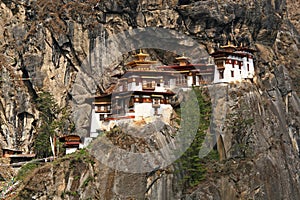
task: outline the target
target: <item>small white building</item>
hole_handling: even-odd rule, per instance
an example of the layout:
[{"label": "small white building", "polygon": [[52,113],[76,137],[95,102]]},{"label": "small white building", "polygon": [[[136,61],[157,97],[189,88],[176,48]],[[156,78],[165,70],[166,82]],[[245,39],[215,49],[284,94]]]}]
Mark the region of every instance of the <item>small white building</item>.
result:
[{"label": "small white building", "polygon": [[214,57],[215,67],[214,83],[226,83],[240,81],[248,79],[253,79],[255,71],[254,69],[253,54],[254,50],[249,48],[242,47],[238,47],[234,46],[229,43],[228,45],[222,47],[217,51],[211,54],[212,57]]},{"label": "small white building", "polygon": [[66,154],[70,154],[75,152],[78,148],[79,150],[80,143],[81,145],[81,140],[80,136],[76,135],[66,135],[59,138],[60,143],[61,142],[64,143],[63,146],[66,150]]}]

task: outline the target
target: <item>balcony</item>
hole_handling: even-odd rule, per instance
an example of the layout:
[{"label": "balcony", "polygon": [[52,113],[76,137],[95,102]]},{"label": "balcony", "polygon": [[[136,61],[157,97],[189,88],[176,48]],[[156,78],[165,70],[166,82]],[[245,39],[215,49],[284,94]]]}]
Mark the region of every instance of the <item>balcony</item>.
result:
[{"label": "balcony", "polygon": [[148,86],[143,86],[142,89],[145,90],[150,90],[154,91],[155,90],[155,86],[150,86],[152,87]]},{"label": "balcony", "polygon": [[152,104],[152,107],[155,108],[160,108],[160,104]]},{"label": "balcony", "polygon": [[96,108],[95,111],[97,113],[111,113],[111,109],[104,109]]}]

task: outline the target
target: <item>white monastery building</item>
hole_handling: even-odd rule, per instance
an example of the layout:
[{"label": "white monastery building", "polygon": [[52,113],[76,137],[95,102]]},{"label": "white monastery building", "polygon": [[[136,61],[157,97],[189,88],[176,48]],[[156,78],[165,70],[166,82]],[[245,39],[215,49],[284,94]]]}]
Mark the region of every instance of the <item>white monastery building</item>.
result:
[{"label": "white monastery building", "polygon": [[104,127],[110,127],[109,123],[119,121],[131,119],[138,120],[152,120],[158,117],[167,124],[170,120],[173,108],[170,103],[171,99],[175,94],[174,91],[178,88],[185,89],[206,84],[211,84],[213,80],[214,65],[204,63],[194,64],[190,63],[188,58],[184,56],[175,58],[178,63],[166,66],[166,65],[161,66],[157,65],[157,61],[146,60],[149,55],[141,52],[135,55],[136,59],[126,64],[126,70],[125,74],[113,76],[118,78],[118,83],[109,91],[103,94],[95,96],[94,105],[92,112],[91,134],[96,136],[99,131],[107,129]]},{"label": "white monastery building", "polygon": [[248,79],[253,79],[255,71],[254,69],[253,54],[254,50],[249,48],[241,47],[237,47],[229,43],[228,45],[222,47],[217,51],[211,54],[212,57],[214,57],[215,67],[214,83],[226,83],[240,81]]},{"label": "white monastery building", "polygon": [[109,124],[118,121],[133,119],[134,120],[141,120],[158,117],[167,124],[170,120],[171,114],[173,109],[171,105],[171,99],[175,94],[176,88],[187,89],[197,86],[201,86],[211,84],[237,82],[249,79],[252,80],[255,72],[254,68],[253,55],[254,50],[246,47],[237,47],[228,43],[228,45],[222,47],[210,55],[214,58],[214,64],[210,63],[202,63],[194,64],[190,63],[188,58],[184,56],[178,57],[176,59],[178,63],[171,65],[158,66],[156,61],[146,60],[149,55],[142,52],[134,55],[135,59],[125,65],[126,70],[125,74],[113,76],[118,78],[118,83],[111,88],[106,92],[100,95],[94,96],[91,125],[91,137],[96,137],[100,131],[105,130],[110,126]]}]

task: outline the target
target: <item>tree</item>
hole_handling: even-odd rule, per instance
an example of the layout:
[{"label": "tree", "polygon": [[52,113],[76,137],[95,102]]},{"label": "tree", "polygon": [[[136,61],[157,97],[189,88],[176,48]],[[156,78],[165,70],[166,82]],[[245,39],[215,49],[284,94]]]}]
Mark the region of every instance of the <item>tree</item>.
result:
[{"label": "tree", "polygon": [[[182,156],[177,160],[178,166],[179,164],[180,171],[183,176],[182,183],[185,189],[196,185],[205,178],[206,167],[202,165],[202,160],[199,156],[199,151],[204,140],[205,135],[210,123],[211,108],[211,104],[210,100],[203,90],[199,88],[193,88],[194,92],[197,98],[200,113],[194,113],[200,116],[200,120],[199,118],[200,124],[199,122],[198,130],[192,143]],[[192,116],[196,109],[190,108],[189,112]]]},{"label": "tree", "polygon": [[48,92],[41,92],[36,100],[36,104],[37,108],[40,112],[40,122],[38,130],[38,134],[35,140],[34,147],[37,157],[41,158],[51,156],[52,154],[51,146],[50,141],[50,137],[54,138],[59,131],[63,134],[69,133],[74,131],[75,127],[73,123],[69,120],[70,114],[70,110],[68,107],[60,108],[55,101],[52,94]]},{"label": "tree", "polygon": [[34,147],[37,157],[41,158],[50,156],[52,154],[50,140],[50,135],[52,138],[56,135],[55,131],[57,127],[56,124],[57,118],[56,118],[59,113],[58,105],[56,103],[53,97],[53,95],[48,92],[41,92],[36,100],[36,104],[37,108],[40,112],[40,125],[38,129],[38,134],[35,140]]}]

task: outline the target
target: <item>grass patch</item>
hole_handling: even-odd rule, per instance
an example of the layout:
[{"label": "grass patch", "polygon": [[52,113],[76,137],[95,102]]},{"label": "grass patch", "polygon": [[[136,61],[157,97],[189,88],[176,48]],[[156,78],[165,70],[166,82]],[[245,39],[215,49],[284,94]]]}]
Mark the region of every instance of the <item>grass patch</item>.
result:
[{"label": "grass patch", "polygon": [[19,170],[17,175],[16,178],[18,180],[24,180],[32,171],[38,167],[39,167],[39,165],[35,163],[28,163],[24,165],[23,165],[20,170]]},{"label": "grass patch", "polygon": [[95,179],[91,176],[90,177],[89,175],[83,183],[81,187],[82,188],[84,188],[88,186],[89,182],[94,180]]}]

